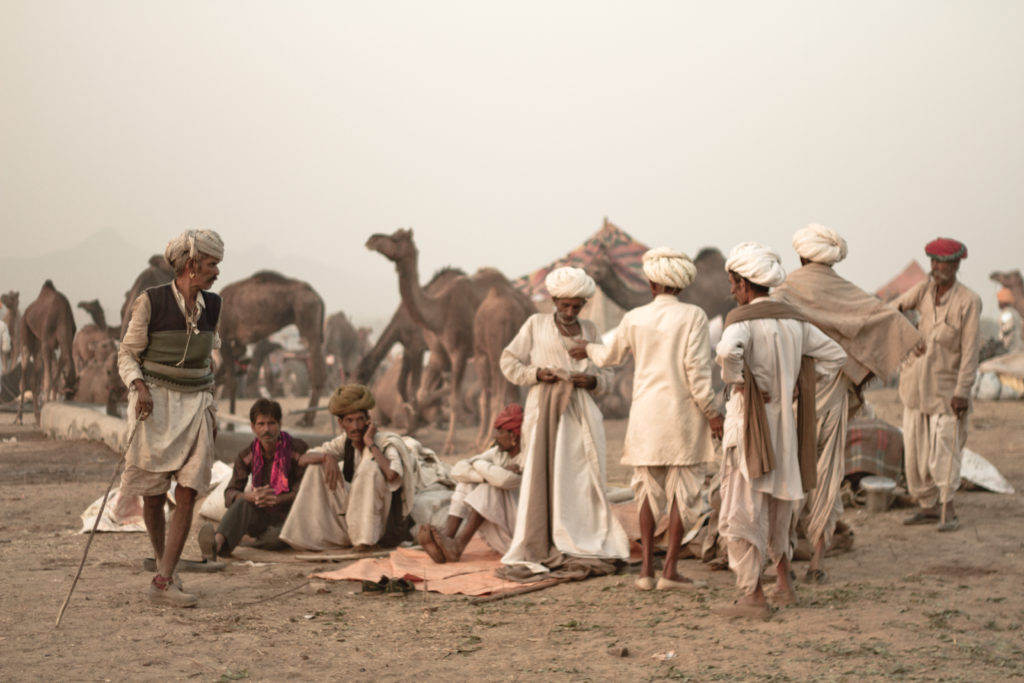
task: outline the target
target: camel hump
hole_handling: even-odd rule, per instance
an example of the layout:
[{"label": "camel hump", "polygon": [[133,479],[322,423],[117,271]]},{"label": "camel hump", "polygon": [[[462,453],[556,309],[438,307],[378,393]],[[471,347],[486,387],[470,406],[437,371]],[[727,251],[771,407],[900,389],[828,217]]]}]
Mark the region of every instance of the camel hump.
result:
[{"label": "camel hump", "polygon": [[448,276],[465,276],[465,272],[457,267],[449,266],[444,266],[435,272],[428,283],[428,285]]},{"label": "camel hump", "polygon": [[268,270],[261,270],[253,274],[251,278],[252,280],[265,283],[282,283],[280,284],[291,282],[291,279],[276,271]]}]

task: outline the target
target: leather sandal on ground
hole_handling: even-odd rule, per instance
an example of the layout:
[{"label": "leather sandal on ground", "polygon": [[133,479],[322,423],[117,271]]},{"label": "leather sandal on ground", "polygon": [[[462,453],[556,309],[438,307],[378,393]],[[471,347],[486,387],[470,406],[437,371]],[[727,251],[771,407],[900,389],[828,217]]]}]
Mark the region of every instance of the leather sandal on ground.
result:
[{"label": "leather sandal on ground", "polygon": [[958,517],[954,516],[952,519],[948,519],[944,524],[940,522],[937,528],[937,531],[942,532],[950,532],[958,530],[960,527],[960,522]]},{"label": "leather sandal on ground", "polygon": [[387,590],[390,579],[386,576],[382,576],[378,581],[364,580],[361,583],[363,593],[371,593],[380,594]]},{"label": "leather sandal on ground", "polygon": [[658,577],[656,586],[657,590],[696,590],[706,588],[708,584],[704,581],[693,580],[691,581],[677,581],[663,577]]},{"label": "leather sandal on ground", "polygon": [[635,587],[639,590],[646,591],[650,591],[655,588],[656,584],[654,577],[650,576],[636,578]]},{"label": "leather sandal on ground", "polygon": [[902,523],[905,525],[916,525],[935,524],[939,522],[939,516],[925,513],[919,510],[909,517],[904,518]]},{"label": "leather sandal on ground", "polygon": [[828,574],[822,569],[819,568],[815,569],[808,569],[804,577],[804,582],[811,583],[822,585],[828,583]]},{"label": "leather sandal on ground", "polygon": [[166,577],[155,575],[149,587],[148,594],[149,601],[153,603],[183,608],[194,607],[199,599],[194,595],[183,591],[176,582],[174,577]]}]

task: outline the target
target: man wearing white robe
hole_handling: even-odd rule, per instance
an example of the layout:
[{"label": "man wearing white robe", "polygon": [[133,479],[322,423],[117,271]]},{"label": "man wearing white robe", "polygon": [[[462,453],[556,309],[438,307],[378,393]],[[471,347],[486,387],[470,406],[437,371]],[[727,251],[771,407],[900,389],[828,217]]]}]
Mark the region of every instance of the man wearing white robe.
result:
[{"label": "man wearing white robe", "polygon": [[508,551],[501,562],[539,574],[566,561],[564,556],[605,559],[628,559],[629,541],[623,528],[612,512],[605,491],[605,438],[601,413],[591,394],[609,390],[612,371],[597,369],[590,361],[571,359],[568,350],[582,343],[600,340],[594,323],[578,319],[579,311],[597,288],[594,282],[582,269],[565,267],[552,270],[544,281],[557,307],[555,313],[538,313],[529,318],[503,352],[499,364],[504,375],[514,384],[530,387],[524,410],[522,437],[524,466],[515,531]]},{"label": "man wearing white robe", "polygon": [[772,298],[795,306],[816,326],[840,344],[849,356],[842,370],[831,379],[821,377],[816,387],[817,445],[818,450],[816,486],[807,496],[807,537],[814,551],[804,580],[820,583],[828,581],[824,568],[824,553],[830,543],[843,510],[840,492],[845,472],[844,460],[848,418],[861,406],[860,389],[873,375],[886,380],[896,375],[900,364],[920,342],[920,336],[907,319],[895,309],[837,274],[833,267],[847,255],[847,242],[832,229],[812,223],[794,234],[793,245],[800,258],[801,267],[789,273],[784,283],[772,291]]},{"label": "man wearing white robe", "polygon": [[[639,506],[643,562],[636,586],[641,590],[687,588],[697,583],[677,573],[676,563],[683,534],[696,523],[703,506],[702,490],[706,474],[717,461],[713,437],[722,438],[723,417],[712,386],[708,316],[698,307],[678,301],[677,294],[692,283],[697,269],[687,255],[662,246],[643,254],[643,267],[654,301],[625,313],[609,345],[590,343],[571,353],[575,359],[589,357],[599,368],[622,365],[632,353],[635,359],[632,401],[621,462],[634,468],[632,484]],[[654,582],[653,540],[656,521],[663,514],[669,515],[668,547],[662,575]]]},{"label": "man wearing white robe", "polygon": [[280,539],[297,549],[312,550],[353,546],[359,552],[375,546],[385,534],[395,492],[401,492],[401,520],[405,520],[412,508],[415,484],[415,468],[404,442],[398,435],[378,432],[368,413],[376,404],[369,390],[363,385],[349,384],[338,388],[329,403],[329,411],[337,417],[343,432],[340,436],[306,452],[298,462],[307,468],[302,482],[280,534]]},{"label": "man wearing white robe", "polygon": [[[716,351],[723,378],[733,391],[727,405],[723,443],[721,534],[727,543],[730,567],[735,573],[742,598],[720,612],[764,619],[769,613],[760,577],[766,559],[770,558],[777,571],[775,601],[786,605],[795,599],[789,575],[792,552],[792,534],[805,491],[806,461],[799,456],[798,424],[791,404],[798,379],[810,394],[810,435],[803,437],[810,442],[810,478],[814,477],[813,377],[799,377],[813,372],[822,380],[833,378],[847,358],[841,347],[791,307],[768,299],[769,288],[781,285],[786,276],[777,252],[749,241],[734,247],[726,264],[732,291],[740,307],[731,312]],[[812,370],[801,361],[804,356],[816,361]],[[802,443],[805,454],[809,444]]]}]

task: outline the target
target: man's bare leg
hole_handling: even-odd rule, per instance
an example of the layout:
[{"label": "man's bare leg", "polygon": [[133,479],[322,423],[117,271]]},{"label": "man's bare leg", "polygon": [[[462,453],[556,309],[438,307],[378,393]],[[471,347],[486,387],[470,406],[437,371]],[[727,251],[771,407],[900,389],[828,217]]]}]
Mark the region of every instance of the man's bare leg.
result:
[{"label": "man's bare leg", "polygon": [[154,552],[158,564],[164,553],[166,526],[166,520],[164,512],[165,498],[164,494],[152,496],[144,496],[143,511],[143,518]]},{"label": "man's bare leg", "polygon": [[158,574],[165,577],[172,576],[183,550],[191,526],[196,494],[196,490],[178,485],[175,489],[175,509],[172,514],[166,537],[164,552],[158,558]]},{"label": "man's bare leg", "polygon": [[691,583],[691,579],[683,576],[677,572],[677,562],[681,547],[681,540],[684,534],[684,527],[676,501],[674,499],[670,511],[670,519],[668,531],[668,547],[662,577],[676,582]]},{"label": "man's bare leg", "polygon": [[466,547],[473,536],[479,529],[485,520],[475,509],[471,509],[461,530],[456,538],[461,553]]},{"label": "man's bare leg", "polygon": [[460,560],[463,553],[470,540],[485,520],[476,510],[470,509],[463,525],[456,538],[447,533],[447,527],[445,532],[435,536],[433,540],[441,550],[447,562],[456,562]]},{"label": "man's bare leg", "polygon": [[812,555],[809,566],[809,570],[813,572],[817,570],[823,570],[823,560],[825,548],[824,536],[821,536],[815,541]]},{"label": "man's bare leg", "polygon": [[[642,562],[640,574],[640,578],[650,577],[654,577],[654,550],[653,543],[655,527],[655,522],[649,502],[646,497],[640,508],[639,517],[641,535],[642,557]],[[666,571],[670,568],[666,561]]]},{"label": "man's bare leg", "polygon": [[446,521],[446,525],[444,531],[445,535],[454,538],[458,532],[460,526],[463,520],[462,518],[454,515],[449,515]]},{"label": "man's bare leg", "polygon": [[773,598],[776,604],[786,605],[795,601],[795,594],[792,583],[790,579],[790,558],[783,556],[777,564],[776,569],[777,574]]}]

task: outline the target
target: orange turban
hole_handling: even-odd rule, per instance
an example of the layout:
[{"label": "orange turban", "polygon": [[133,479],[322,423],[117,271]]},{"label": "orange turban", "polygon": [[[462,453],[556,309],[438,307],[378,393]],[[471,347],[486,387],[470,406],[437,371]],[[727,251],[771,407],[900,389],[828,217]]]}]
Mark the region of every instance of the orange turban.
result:
[{"label": "orange turban", "polygon": [[523,407],[515,402],[506,406],[502,412],[497,416],[494,422],[494,427],[500,429],[511,431],[519,435],[521,434],[521,427],[523,419]]},{"label": "orange turban", "polygon": [[1001,288],[997,293],[997,300],[1000,305],[1012,305],[1014,302],[1014,298],[1012,292],[1007,288]]}]

